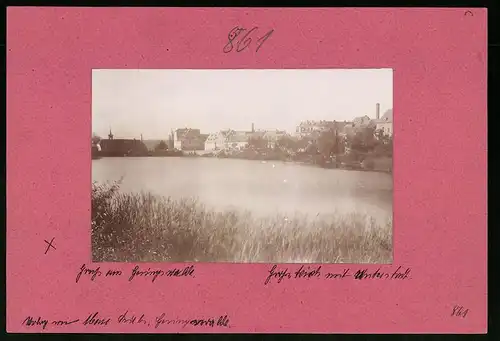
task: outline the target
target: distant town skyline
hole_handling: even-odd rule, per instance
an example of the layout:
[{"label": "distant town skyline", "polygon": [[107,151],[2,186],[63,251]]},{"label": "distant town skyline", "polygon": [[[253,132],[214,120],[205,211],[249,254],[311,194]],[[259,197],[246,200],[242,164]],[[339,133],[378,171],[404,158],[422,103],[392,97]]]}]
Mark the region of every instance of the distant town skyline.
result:
[{"label": "distant town skyline", "polygon": [[278,129],[293,133],[300,122],[309,120],[350,121],[356,117],[366,115],[375,119],[376,103],[380,103],[380,115],[393,107],[393,78],[392,69],[361,69],[245,70],[129,70],[101,69],[92,71],[92,131],[105,139],[110,129],[117,138],[140,138],[141,133],[145,139],[166,139],[172,130],[179,128],[191,128],[200,129],[202,133],[211,133],[225,129],[250,130],[253,123],[256,130],[267,129]]}]

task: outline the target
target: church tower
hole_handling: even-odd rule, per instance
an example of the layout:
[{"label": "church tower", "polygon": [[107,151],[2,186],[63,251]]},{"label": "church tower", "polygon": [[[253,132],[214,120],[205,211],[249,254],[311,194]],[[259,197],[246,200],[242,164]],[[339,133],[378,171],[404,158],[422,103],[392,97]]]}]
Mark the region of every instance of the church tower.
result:
[{"label": "church tower", "polygon": [[109,131],[108,138],[111,140],[113,140],[114,136],[112,133],[111,128],[110,129],[110,133]]}]

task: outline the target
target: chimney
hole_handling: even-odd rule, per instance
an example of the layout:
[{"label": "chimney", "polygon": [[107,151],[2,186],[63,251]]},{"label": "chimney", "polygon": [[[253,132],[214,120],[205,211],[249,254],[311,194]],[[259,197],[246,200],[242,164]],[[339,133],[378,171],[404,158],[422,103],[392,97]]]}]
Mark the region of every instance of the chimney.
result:
[{"label": "chimney", "polygon": [[252,123],[252,125],[251,132],[254,133],[255,131],[254,127],[254,123]]},{"label": "chimney", "polygon": [[376,118],[377,120],[380,119],[380,105],[378,102],[376,105]]}]

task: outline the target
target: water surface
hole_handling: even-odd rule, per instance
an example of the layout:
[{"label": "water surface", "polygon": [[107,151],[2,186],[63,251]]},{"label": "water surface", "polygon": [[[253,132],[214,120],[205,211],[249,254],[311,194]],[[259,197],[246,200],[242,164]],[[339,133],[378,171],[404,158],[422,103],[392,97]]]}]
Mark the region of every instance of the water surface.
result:
[{"label": "water surface", "polygon": [[257,216],[276,216],[277,213],[289,216],[300,214],[312,217],[324,217],[338,213],[366,213],[382,223],[392,216],[392,197],[393,183],[391,174],[350,170],[324,169],[312,166],[283,162],[206,158],[170,157],[123,157],[121,158],[104,158],[92,161],[92,179],[100,183],[117,180],[123,177],[121,190],[127,192],[149,192],[178,199],[190,197],[195,197],[206,206],[219,211],[229,209],[246,210]]}]

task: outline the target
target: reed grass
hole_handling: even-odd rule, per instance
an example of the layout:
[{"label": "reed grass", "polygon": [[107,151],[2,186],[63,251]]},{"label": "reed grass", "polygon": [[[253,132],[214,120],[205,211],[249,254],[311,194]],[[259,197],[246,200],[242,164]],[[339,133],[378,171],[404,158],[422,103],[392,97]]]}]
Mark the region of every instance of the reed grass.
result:
[{"label": "reed grass", "polygon": [[311,221],[304,218],[289,218],[282,216],[264,219],[253,217],[251,213],[234,211],[218,212],[209,209],[194,199],[174,200],[167,197],[156,196],[149,193],[120,193],[118,183],[102,184],[92,183],[92,256],[94,262],[228,262],[303,263],[392,263],[392,220],[381,226],[372,218],[362,214],[337,215],[334,220],[324,221]]}]

